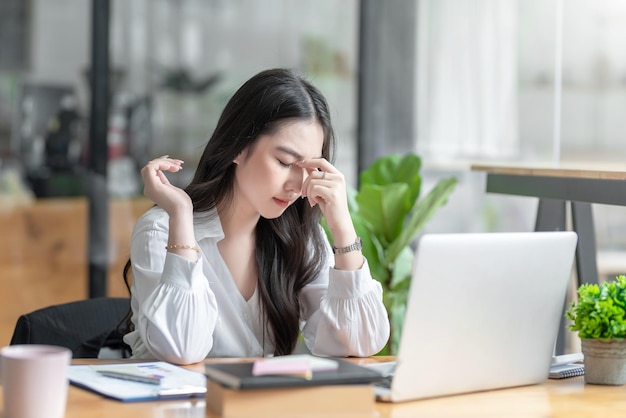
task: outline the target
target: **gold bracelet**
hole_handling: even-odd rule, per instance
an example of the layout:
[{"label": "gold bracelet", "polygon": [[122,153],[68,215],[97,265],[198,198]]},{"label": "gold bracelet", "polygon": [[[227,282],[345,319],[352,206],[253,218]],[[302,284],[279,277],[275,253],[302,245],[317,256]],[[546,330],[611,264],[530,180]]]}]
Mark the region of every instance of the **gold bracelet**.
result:
[{"label": "gold bracelet", "polygon": [[199,247],[183,244],[173,244],[165,247],[166,250],[179,249],[185,249],[194,251],[197,253],[201,252],[200,251]]}]

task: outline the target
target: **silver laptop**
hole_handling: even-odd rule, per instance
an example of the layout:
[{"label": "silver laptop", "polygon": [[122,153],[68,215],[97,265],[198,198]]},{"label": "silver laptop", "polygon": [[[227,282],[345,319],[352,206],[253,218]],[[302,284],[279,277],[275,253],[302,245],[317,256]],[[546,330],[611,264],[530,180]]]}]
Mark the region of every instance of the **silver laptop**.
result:
[{"label": "silver laptop", "polygon": [[576,232],[559,232],[474,233],[458,234],[426,234],[419,240],[414,261],[410,291],[400,344],[390,388],[375,387],[377,400],[396,402],[540,383],[548,378],[549,371],[571,272],[577,239]]}]

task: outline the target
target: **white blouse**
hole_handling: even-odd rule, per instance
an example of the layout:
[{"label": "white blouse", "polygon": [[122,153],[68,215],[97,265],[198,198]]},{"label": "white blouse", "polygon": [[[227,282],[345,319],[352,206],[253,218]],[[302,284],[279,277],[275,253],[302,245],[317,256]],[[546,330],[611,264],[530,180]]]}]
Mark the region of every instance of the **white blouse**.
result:
[{"label": "white blouse", "polygon": [[[124,341],[132,347],[133,358],[162,360],[177,364],[188,364],[200,361],[207,357],[255,357],[273,355],[274,347],[267,335],[263,335],[264,325],[257,291],[247,302],[238,290],[216,244],[225,236],[216,210],[194,214],[194,227],[197,244],[201,251],[197,263],[164,250],[168,240],[169,217],[162,208],[152,207],[135,224],[131,239],[132,283],[131,304],[135,329],[124,337]],[[383,348],[389,336],[389,322],[382,300],[382,288],[379,282],[372,279],[366,259],[361,269],[356,271],[335,270],[330,264],[316,279],[301,290],[301,331],[306,345],[313,354],[324,356],[367,356],[375,354]],[[329,261],[333,259],[329,243]]]}]

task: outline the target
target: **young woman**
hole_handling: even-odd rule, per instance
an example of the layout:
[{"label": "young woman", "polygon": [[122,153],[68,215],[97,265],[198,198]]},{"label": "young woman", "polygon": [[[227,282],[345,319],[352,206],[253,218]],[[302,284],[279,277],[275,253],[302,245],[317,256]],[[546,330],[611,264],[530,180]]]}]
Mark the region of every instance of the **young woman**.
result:
[{"label": "young woman", "polygon": [[[164,173],[182,170],[183,161],[166,156],[152,160],[141,171],[144,183],[144,194],[156,204],[139,219],[132,233],[131,244],[132,279],[131,300],[133,330],[123,338],[131,348],[133,358],[155,358],[179,364],[195,363],[207,357],[250,357],[292,354],[301,333],[307,347],[313,354],[327,356],[370,356],[383,348],[389,336],[389,327],[380,284],[372,278],[348,210],[344,176],[331,164],[334,136],[327,103],[321,93],[306,80],[289,70],[275,69],[259,73],[243,84],[227,104],[203,153],[192,181],[184,190],[171,185]],[[323,214],[333,235],[332,248],[319,222]]]}]

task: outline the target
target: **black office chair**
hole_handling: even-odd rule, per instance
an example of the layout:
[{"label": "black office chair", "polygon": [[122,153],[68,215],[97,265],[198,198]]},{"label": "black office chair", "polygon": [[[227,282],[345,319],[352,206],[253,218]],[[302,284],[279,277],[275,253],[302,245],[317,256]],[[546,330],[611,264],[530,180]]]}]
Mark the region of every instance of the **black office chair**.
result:
[{"label": "black office chair", "polygon": [[127,298],[116,298],[102,297],[71,302],[47,307],[22,315],[18,319],[10,344],[47,344],[64,346],[70,349],[74,358],[97,358],[102,348],[107,347],[113,350],[119,350],[121,357],[127,357],[130,352],[129,348],[122,340],[122,334],[116,329],[129,312],[131,301]]}]

